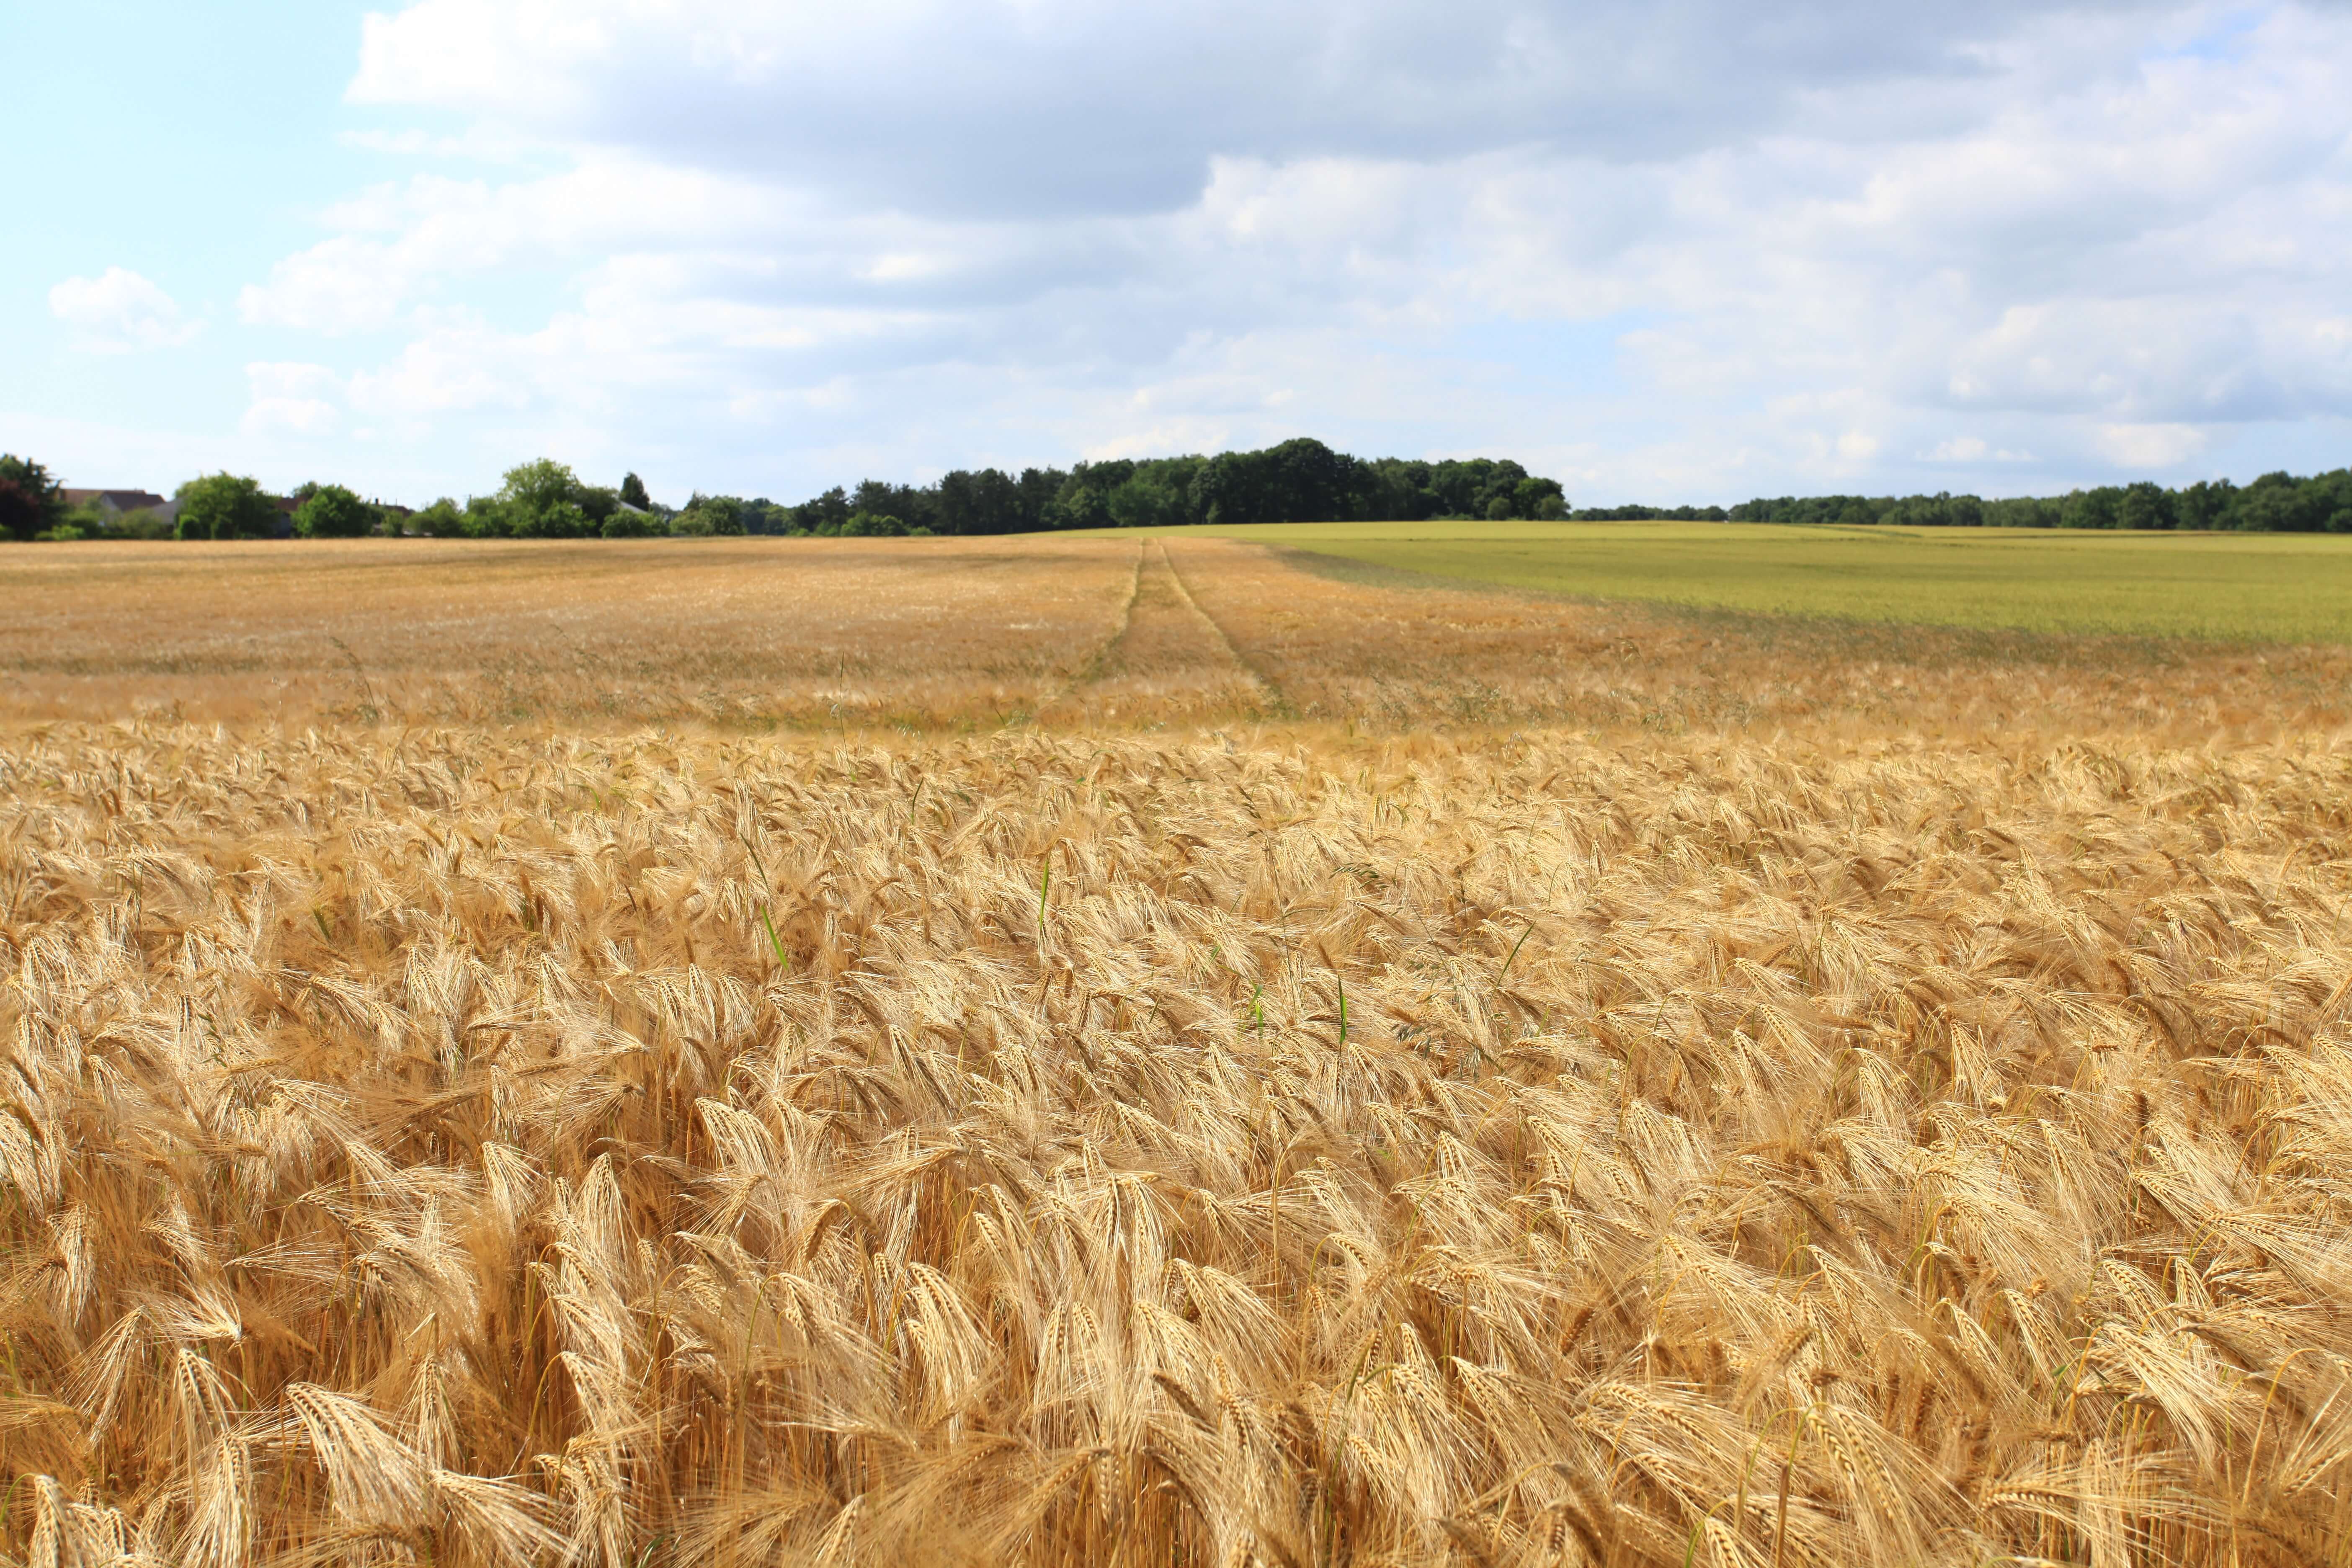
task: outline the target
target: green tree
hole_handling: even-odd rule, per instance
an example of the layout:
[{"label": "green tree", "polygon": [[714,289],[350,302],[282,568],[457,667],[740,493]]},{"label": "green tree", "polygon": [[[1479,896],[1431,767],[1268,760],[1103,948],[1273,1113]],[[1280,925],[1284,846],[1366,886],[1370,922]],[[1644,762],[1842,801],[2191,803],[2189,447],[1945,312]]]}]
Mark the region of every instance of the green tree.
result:
[{"label": "green tree", "polygon": [[1106,498],[1108,515],[1118,527],[1157,527],[1181,526],[1189,521],[1183,490],[1155,473],[1139,472],[1117,486]]},{"label": "green tree", "polygon": [[697,526],[689,530],[673,528],[672,531],[688,531],[698,534],[740,535],[747,531],[744,515],[748,504],[737,498],[725,496],[705,496],[697,491],[682,516],[698,519]]},{"label": "green tree", "polygon": [[835,486],[795,509],[796,522],[809,533],[828,537],[838,535],[851,510],[843,488]]},{"label": "green tree", "polygon": [[618,511],[620,503],[618,492],[611,488],[583,485],[579,488],[573,499],[582,510],[588,525],[586,531],[591,534],[600,531],[603,524]]},{"label": "green tree", "polygon": [[280,510],[254,479],[221,472],[189,481],[179,488],[178,535],[183,540],[267,539],[276,537]]},{"label": "green tree", "polygon": [[2237,510],[2240,528],[2265,531],[2312,531],[2326,527],[2329,510],[2325,486],[2318,480],[2302,481],[2284,470],[2263,474],[2239,493]]},{"label": "green tree", "polygon": [[1562,486],[1558,480],[1540,477],[1530,477],[1519,479],[1511,490],[1516,515],[1522,518],[1556,520],[1566,516],[1567,512]]},{"label": "green tree", "polygon": [[2020,528],[2051,528],[2060,525],[2061,507],[2058,501],[2040,498],[2023,497],[2000,499],[1985,502],[1982,509],[1982,517],[1985,526]]},{"label": "green tree", "polygon": [[64,510],[60,487],[41,464],[12,455],[0,455],[0,538],[29,542],[53,526]]},{"label": "green tree", "polygon": [[[1025,526],[1019,482],[1003,471],[992,468],[977,470],[951,470],[937,483],[937,517],[943,532],[975,535],[1013,532]],[[795,527],[811,531],[827,520],[822,509],[814,502],[795,510]]]},{"label": "green tree", "polygon": [[2061,502],[2063,527],[2086,529],[2109,529],[2116,526],[2117,507],[2123,493],[2120,488],[2109,486],[2073,491]]},{"label": "green tree", "polygon": [[2325,513],[2321,525],[2327,531],[2341,533],[2352,532],[2352,468],[2315,476],[2308,483],[2318,507]]},{"label": "green tree", "polygon": [[2239,491],[2233,482],[2226,478],[2212,481],[2200,480],[2179,491],[2176,500],[2178,527],[2188,530],[2221,530],[2234,527],[2234,510]]},{"label": "green tree", "polygon": [[329,484],[307,487],[310,491],[293,515],[293,528],[297,535],[307,538],[357,538],[372,533],[381,521],[379,510],[343,486]]},{"label": "green tree", "polygon": [[2173,528],[2177,514],[2173,492],[2144,479],[2126,487],[2116,501],[2116,526],[2126,530],[2160,530]]},{"label": "green tree", "polygon": [[642,479],[634,472],[629,472],[625,477],[619,488],[618,498],[622,502],[646,511],[655,510]]},{"label": "green tree", "polygon": [[422,536],[437,538],[461,537],[465,534],[464,517],[454,500],[444,496],[414,514],[409,523]]},{"label": "green tree", "polygon": [[1097,529],[1114,526],[1115,519],[1103,494],[1084,481],[1074,481],[1066,487],[1048,508],[1044,522],[1046,527],[1054,529]]},{"label": "green tree", "polygon": [[588,532],[587,516],[579,503],[583,488],[571,468],[544,457],[507,470],[498,500],[503,510],[507,531],[517,537],[569,538]]},{"label": "green tree", "polygon": [[495,497],[468,497],[460,521],[461,531],[469,538],[495,538],[506,536],[513,531],[509,504]]}]

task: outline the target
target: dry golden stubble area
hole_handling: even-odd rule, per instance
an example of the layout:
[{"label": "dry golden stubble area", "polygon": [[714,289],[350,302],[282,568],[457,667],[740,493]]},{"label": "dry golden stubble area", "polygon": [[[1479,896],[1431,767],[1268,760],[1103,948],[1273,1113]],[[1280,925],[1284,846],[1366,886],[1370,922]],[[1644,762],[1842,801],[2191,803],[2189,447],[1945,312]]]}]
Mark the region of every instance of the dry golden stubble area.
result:
[{"label": "dry golden stubble area", "polygon": [[204,722],[306,724],[316,721],[624,726],[650,721],[730,724],[998,723],[1032,710],[1109,637],[1134,571],[1133,542],[1024,540],[741,540],[540,542],[358,541],[232,544],[71,544],[0,554],[0,719],[36,721],[156,714]]},{"label": "dry golden stubble area", "polygon": [[[1815,728],[1370,738],[1280,730],[1195,741],[1092,732],[846,742],[341,728],[248,738],[163,722],[22,731],[0,745],[0,1446],[7,1474],[0,1553],[14,1563],[1989,1563],[2290,1564],[2341,1561],[2352,1425],[2347,757],[2318,739],[2216,746],[1936,738],[1839,713]],[[1263,603],[1187,578],[1241,650]],[[1295,703],[1306,656],[1255,656]],[[2190,670],[2186,701],[2227,700],[2226,682]]]}]

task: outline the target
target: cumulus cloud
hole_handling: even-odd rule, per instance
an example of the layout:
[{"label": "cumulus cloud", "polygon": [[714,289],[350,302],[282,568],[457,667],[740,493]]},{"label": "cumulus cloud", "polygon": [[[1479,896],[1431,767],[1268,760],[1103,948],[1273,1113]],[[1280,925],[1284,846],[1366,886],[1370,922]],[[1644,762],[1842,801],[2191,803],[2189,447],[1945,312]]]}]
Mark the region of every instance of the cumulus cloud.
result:
[{"label": "cumulus cloud", "polygon": [[2110,425],[2099,427],[2098,443],[2102,450],[2118,463],[2135,468],[2162,469],[2179,464],[2202,449],[2208,437],[2203,430],[2189,425]]},{"label": "cumulus cloud", "polygon": [[[1629,160],[1687,154],[1820,118],[1822,95],[1911,84],[1874,113],[1934,118],[1983,75],[1985,53],[2043,7],[2016,0],[1908,10],[1843,0],[1759,7],[1707,0],[1590,5],[1465,0],[1444,6],[1370,0],[908,0],[818,9],[739,0],[680,0],[654,8],[630,0],[425,0],[371,21],[352,97],[522,122],[549,136],[667,150],[682,163],[733,167],[900,207],[1005,216],[1171,210],[1194,195],[1210,156],[1244,152],[1280,161],[1332,154],[1441,161],[1504,146],[1540,144]],[[2088,8],[2099,16],[2137,15],[2150,8],[2124,1]]]},{"label": "cumulus cloud", "polygon": [[250,399],[241,427],[247,436],[290,435],[299,437],[323,436],[335,431],[341,415],[337,401],[342,390],[341,378],[327,366],[304,363],[254,363],[246,366]]},{"label": "cumulus cloud", "polygon": [[184,320],[179,307],[163,289],[140,274],[121,267],[110,267],[96,278],[68,278],[49,289],[48,300],[52,315],[75,329],[77,346],[101,353],[118,353],[169,347],[186,342],[201,331],[202,322]]},{"label": "cumulus cloud", "polygon": [[1948,438],[1925,454],[1923,460],[1929,463],[1944,464],[2018,463],[2035,461],[2032,453],[1994,447],[1979,436],[1968,435]]},{"label": "cumulus cloud", "polygon": [[495,147],[472,178],[436,173],[365,188],[326,215],[330,233],[243,294],[246,321],[329,333],[399,333],[400,346],[343,373],[352,408],[416,429],[467,416],[667,452],[704,485],[835,482],[852,460],[901,470],[1255,441],[1307,431],[1393,451],[1516,450],[1575,478],[1580,495],[1728,495],[1824,483],[2020,488],[2208,460],[2351,420],[2352,22],[2339,6],[2283,5],[2253,13],[2164,2],[1895,8],[1834,0],[1792,5],[1267,0],[894,0],[820,13],[738,0],[427,0],[369,20],[351,97],[461,127],[377,141],[432,157]]}]

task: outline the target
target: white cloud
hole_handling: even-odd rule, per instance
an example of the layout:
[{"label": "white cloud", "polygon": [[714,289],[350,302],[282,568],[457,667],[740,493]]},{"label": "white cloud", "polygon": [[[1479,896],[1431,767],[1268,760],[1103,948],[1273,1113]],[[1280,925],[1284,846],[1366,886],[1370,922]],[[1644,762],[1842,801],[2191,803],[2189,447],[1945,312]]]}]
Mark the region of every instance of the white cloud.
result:
[{"label": "white cloud", "polygon": [[626,247],[632,241],[664,236],[688,246],[771,239],[792,205],[773,193],[702,172],[663,168],[627,155],[583,155],[564,173],[500,184],[430,175],[370,188],[328,210],[325,220],[344,232],[277,263],[266,283],[243,289],[238,308],[246,323],[343,333],[386,329],[450,280],[478,277],[511,266],[559,265]]},{"label": "white cloud", "polygon": [[1978,436],[1961,436],[1944,440],[1922,456],[1922,461],[1939,464],[2029,463],[2036,460],[2032,453],[1995,447]]},{"label": "white cloud", "polygon": [[2045,488],[2294,441],[2352,417],[2352,19],[2340,8],[2284,5],[2247,16],[2191,4],[1888,8],[1843,0],[1761,9],[1717,0],[1587,5],[1486,0],[1444,8],[1357,1],[896,0],[816,14],[740,0],[426,0],[368,22],[353,100],[432,111],[436,131],[376,133],[378,152],[480,156],[478,178],[428,175],[366,187],[324,215],[329,232],[240,298],[248,324],[398,337],[348,356],[336,391],[291,395],[412,431],[572,432],[587,447],[668,452],[694,484],[779,489],[846,479],[849,461],[916,470],[1321,434],[1364,449],[1515,451],[1552,463],[1587,498],[1706,499],[1811,486]]},{"label": "white cloud", "polygon": [[372,239],[348,234],[336,237],[277,263],[266,285],[247,285],[239,294],[239,315],[247,325],[303,328],[335,333],[383,328],[395,321],[412,276],[388,247]]},{"label": "white cloud", "polygon": [[2098,427],[2097,447],[2117,464],[2137,468],[2169,468],[2203,450],[2208,438],[2205,431],[2189,425],[2109,425]]},{"label": "white cloud", "polygon": [[52,314],[76,330],[76,345],[94,352],[116,353],[163,348],[188,342],[202,330],[202,321],[184,321],[178,306],[164,290],[143,276],[120,267],[110,267],[97,278],[68,278],[49,289],[48,301]]},{"label": "white cloud", "polygon": [[332,433],[340,425],[341,412],[335,400],[341,392],[341,379],[327,366],[300,363],[253,363],[246,366],[250,399],[240,426],[247,436],[293,435],[299,437],[318,437]]}]

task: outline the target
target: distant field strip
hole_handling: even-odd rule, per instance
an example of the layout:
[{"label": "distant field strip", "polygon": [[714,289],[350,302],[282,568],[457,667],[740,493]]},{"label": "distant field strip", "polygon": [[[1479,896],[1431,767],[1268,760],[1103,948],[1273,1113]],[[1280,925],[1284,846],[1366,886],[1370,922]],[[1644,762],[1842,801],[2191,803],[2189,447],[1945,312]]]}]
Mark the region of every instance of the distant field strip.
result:
[{"label": "distant field strip", "polygon": [[300,544],[69,544],[0,552],[0,720],[168,711],[209,721],[341,714],[463,721],[830,723],[846,719],[943,724],[998,722],[1055,700],[1117,637],[1135,590],[1138,541],[1024,536],[985,540],[728,540],[603,542],[328,541]]},{"label": "distant field strip", "polygon": [[1832,529],[1701,523],[1432,522],[1281,524],[1216,530],[1224,536],[1294,547],[1392,568],[1549,592],[1763,613],[2052,633],[2180,637],[2222,641],[2352,643],[2352,539],[2324,535],[2118,534],[1997,530]]},{"label": "distant field strip", "polygon": [[[1021,724],[1146,729],[1296,719],[1395,731],[1442,724],[1771,725],[1845,718],[1876,728],[1905,715],[1948,730],[2171,732],[2327,731],[2352,720],[2352,648],[2318,639],[2290,650],[2250,636],[2214,646],[1800,616],[1703,616],[1551,578],[1580,596],[1498,584],[1517,552],[1573,565],[1580,537],[1642,538],[1594,530],[1544,544],[1539,524],[1483,525],[1457,542],[1465,575],[1432,575],[1194,531],[1160,540],[1106,532],[984,539],[669,541],[513,543],[356,541],[300,545],[65,544],[0,552],[0,725],[148,718],[234,724],[560,725],[607,731],[679,722],[758,730],[982,731]],[[1936,554],[2065,561],[2133,541],[2032,541],[1997,551],[1976,542]],[[1821,535],[1759,529],[1698,534],[1688,553]],[[1336,540],[1349,553],[1413,546],[1361,528]],[[1890,533],[1849,546],[1895,562],[1917,552]],[[1255,539],[1295,542],[1309,530],[1256,530]]]}]

